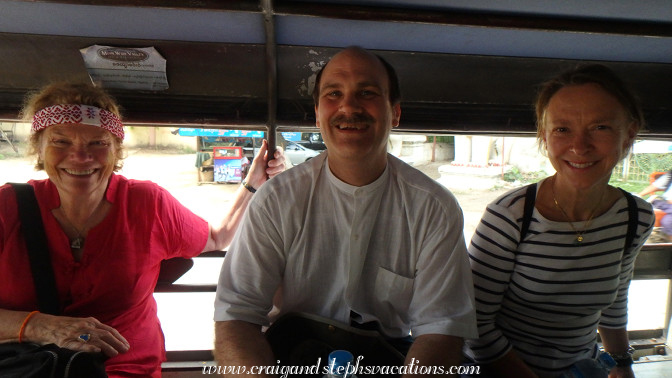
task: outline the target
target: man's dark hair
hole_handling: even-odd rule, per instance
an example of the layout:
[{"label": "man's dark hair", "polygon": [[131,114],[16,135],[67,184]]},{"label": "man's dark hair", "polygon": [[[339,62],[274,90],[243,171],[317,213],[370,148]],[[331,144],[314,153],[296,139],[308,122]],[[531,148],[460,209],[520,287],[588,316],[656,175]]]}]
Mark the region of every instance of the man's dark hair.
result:
[{"label": "man's dark hair", "polygon": [[[385,68],[388,77],[389,91],[389,101],[391,105],[395,105],[401,101],[401,95],[398,77],[395,70],[385,59],[378,55],[374,54],[379,60]],[[319,100],[319,90],[322,73],[324,69],[328,63],[320,69],[316,77],[315,84],[313,88],[312,95],[315,105],[318,106]]]}]

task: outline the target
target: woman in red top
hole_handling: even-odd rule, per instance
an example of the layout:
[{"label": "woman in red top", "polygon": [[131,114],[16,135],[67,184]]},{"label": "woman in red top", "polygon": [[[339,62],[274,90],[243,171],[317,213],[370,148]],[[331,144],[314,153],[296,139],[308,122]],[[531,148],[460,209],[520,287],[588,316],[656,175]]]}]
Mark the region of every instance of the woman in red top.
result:
[{"label": "woman in red top", "polygon": [[[164,189],[149,181],[130,180],[114,173],[121,168],[124,131],[115,100],[98,87],[62,83],[49,86],[30,98],[23,115],[33,119],[31,145],[37,156],[37,169],[47,171],[48,180],[30,180],[37,198],[46,234],[63,316],[55,316],[36,312],[37,303],[28,256],[20,226],[14,189],[8,185],[0,186],[0,343],[21,341],[42,344],[54,343],[69,349],[103,353],[109,357],[105,366],[110,377],[160,377],[165,354],[164,341],[153,296],[161,261],[174,257],[194,257],[203,251],[222,249],[228,245],[253,193],[247,186],[239,188],[232,206],[220,225],[210,225],[183,206]],[[267,146],[265,142],[254,160],[246,180],[248,187],[257,188],[267,180],[284,170],[284,156],[279,149],[265,170]]]}]

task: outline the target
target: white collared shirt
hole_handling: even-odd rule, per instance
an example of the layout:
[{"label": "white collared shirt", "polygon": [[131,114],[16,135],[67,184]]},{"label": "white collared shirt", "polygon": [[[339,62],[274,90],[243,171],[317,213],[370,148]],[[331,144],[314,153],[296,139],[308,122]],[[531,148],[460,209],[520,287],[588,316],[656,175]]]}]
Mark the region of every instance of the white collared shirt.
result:
[{"label": "white collared shirt", "polygon": [[351,311],[361,315],[357,322],[377,321],[386,335],[392,337],[416,336],[431,333],[475,338],[476,334],[472,278],[463,236],[463,219],[461,209],[450,192],[420,172],[388,154],[387,168],[377,180],[366,186],[356,187],[340,181],[328,169],[327,152],[278,176],[263,186],[255,195],[225,259],[219,281],[215,307],[215,320],[242,320],[261,325],[268,325],[275,295],[280,287],[283,296],[276,298],[277,316],[289,312],[308,312],[349,324]]}]

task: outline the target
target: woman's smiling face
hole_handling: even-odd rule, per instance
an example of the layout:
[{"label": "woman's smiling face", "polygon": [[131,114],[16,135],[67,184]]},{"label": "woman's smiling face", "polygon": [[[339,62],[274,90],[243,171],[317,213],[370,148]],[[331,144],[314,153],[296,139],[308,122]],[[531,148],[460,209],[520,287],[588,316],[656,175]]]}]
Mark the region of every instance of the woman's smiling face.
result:
[{"label": "woman's smiling face", "polygon": [[40,157],[44,162],[45,171],[58,189],[79,194],[84,194],[105,189],[116,164],[116,141],[110,132],[99,127],[79,124],[54,125],[44,130],[41,139]]},{"label": "woman's smiling face", "polygon": [[636,134],[636,126],[618,100],[599,86],[592,84],[570,85],[559,90],[549,101],[545,116],[544,129],[544,139],[549,159],[558,174],[558,178],[570,182],[578,189],[586,189],[598,183],[607,184],[614,167],[623,157]]}]

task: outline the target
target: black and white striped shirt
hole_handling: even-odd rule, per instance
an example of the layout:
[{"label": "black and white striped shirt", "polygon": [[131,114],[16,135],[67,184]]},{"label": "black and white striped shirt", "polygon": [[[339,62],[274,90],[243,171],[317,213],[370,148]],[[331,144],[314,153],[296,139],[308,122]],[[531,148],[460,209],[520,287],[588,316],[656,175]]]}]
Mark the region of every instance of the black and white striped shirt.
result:
[{"label": "black and white striped shirt", "polygon": [[627,295],[636,256],[652,230],[654,217],[650,203],[636,197],[638,223],[635,238],[629,251],[623,251],[628,223],[628,207],[626,197],[621,198],[604,214],[594,219],[583,235],[584,239],[580,244],[576,243],[577,235],[568,222],[550,221],[534,210],[528,232],[519,246],[519,241],[525,198],[525,188],[518,188],[503,195],[488,205],[468,247],[474,281],[479,334],[479,340],[467,340],[466,354],[477,362],[485,363],[501,358],[512,346],[519,356],[541,376],[553,376],[580,359],[597,356],[596,331],[598,326],[609,328],[624,328],[627,323]]}]

